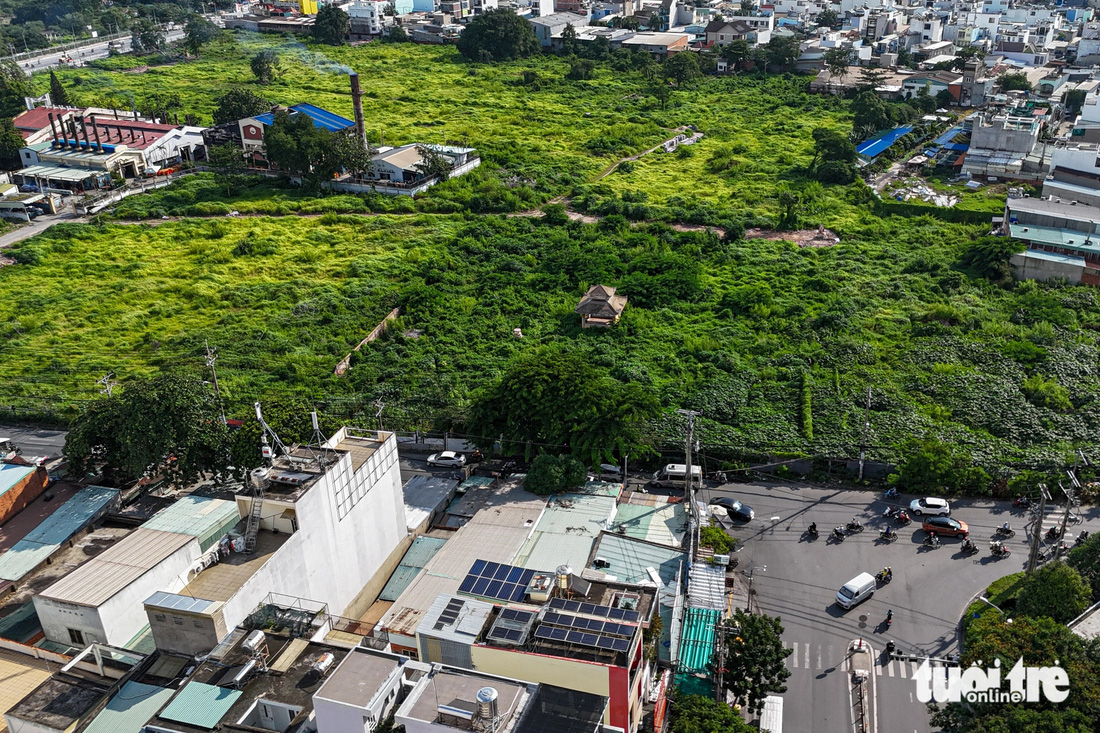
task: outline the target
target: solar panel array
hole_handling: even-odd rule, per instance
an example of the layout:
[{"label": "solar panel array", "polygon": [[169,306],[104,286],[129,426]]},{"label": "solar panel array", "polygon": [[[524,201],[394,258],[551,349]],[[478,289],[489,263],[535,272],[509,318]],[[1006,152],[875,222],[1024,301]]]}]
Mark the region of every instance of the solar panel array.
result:
[{"label": "solar panel array", "polygon": [[464,601],[457,599],[451,599],[444,610],[440,615],[433,627],[436,630],[440,630],[447,626],[453,625],[457,620],[460,613],[464,605]]},{"label": "solar panel array", "polygon": [[518,644],[522,643],[536,614],[530,611],[506,608],[501,611],[496,622],[488,634],[486,638],[504,642]]},{"label": "solar panel array", "polygon": [[580,613],[592,616],[597,616],[630,623],[636,623],[640,621],[640,614],[636,611],[625,609],[614,608],[606,606],[557,598],[552,598],[549,604],[552,609],[574,613]]},{"label": "solar panel array", "polygon": [[628,652],[630,647],[630,640],[628,639],[576,631],[544,624],[539,626],[535,633],[536,638],[581,645],[616,652]]},{"label": "solar panel array", "polygon": [[495,599],[506,602],[520,602],[524,600],[527,588],[536,571],[509,565],[481,560],[474,561],[469,573],[460,584],[459,592],[479,597]]},{"label": "solar panel array", "polygon": [[569,615],[548,612],[544,618],[544,623],[552,624],[578,630],[610,635],[632,637],[636,627],[611,621],[604,621]]}]

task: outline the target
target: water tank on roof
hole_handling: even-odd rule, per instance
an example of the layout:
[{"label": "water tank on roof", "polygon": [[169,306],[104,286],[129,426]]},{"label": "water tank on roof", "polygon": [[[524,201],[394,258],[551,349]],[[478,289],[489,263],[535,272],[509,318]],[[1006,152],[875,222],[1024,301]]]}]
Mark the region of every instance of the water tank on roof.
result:
[{"label": "water tank on roof", "polygon": [[490,724],[498,717],[498,693],[496,689],[491,687],[484,687],[479,690],[476,696],[479,719],[484,722]]},{"label": "water tank on roof", "polygon": [[322,654],[310,668],[320,676],[322,676],[331,668],[334,663],[336,658],[332,653],[327,652]]},{"label": "water tank on roof", "polygon": [[258,629],[251,632],[246,638],[241,647],[250,654],[254,654],[265,644],[266,640],[265,633]]},{"label": "water tank on roof", "polygon": [[565,591],[569,590],[569,579],[572,573],[570,566],[564,564],[557,567],[556,572],[557,585],[559,589]]}]

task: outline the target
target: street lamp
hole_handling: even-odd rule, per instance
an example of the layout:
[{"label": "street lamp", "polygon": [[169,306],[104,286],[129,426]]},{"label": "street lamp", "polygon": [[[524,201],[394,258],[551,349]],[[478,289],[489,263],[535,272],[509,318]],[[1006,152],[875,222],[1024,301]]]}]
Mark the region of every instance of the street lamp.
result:
[{"label": "street lamp", "polygon": [[755,570],[759,569],[763,572],[767,572],[767,565],[763,566],[753,566],[748,570],[747,575],[749,583],[748,588],[746,608],[746,612],[751,612],[751,600],[753,579]]},{"label": "street lamp", "polygon": [[979,596],[978,600],[999,611],[1004,619],[1007,616],[1006,612],[998,606],[992,603],[989,599],[984,596]]}]

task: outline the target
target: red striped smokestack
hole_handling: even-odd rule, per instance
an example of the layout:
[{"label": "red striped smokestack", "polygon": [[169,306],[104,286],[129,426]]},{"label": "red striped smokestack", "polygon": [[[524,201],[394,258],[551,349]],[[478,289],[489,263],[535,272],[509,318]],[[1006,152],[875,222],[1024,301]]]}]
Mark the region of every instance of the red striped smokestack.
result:
[{"label": "red striped smokestack", "polygon": [[362,103],[362,94],[360,86],[359,75],[351,72],[350,77],[351,92],[353,100],[355,131],[358,138],[367,146],[364,117]]}]

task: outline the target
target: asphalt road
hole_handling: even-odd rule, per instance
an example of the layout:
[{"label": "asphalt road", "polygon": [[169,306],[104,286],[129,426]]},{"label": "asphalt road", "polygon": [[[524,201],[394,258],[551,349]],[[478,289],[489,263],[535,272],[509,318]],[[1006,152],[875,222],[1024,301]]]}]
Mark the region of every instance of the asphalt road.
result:
[{"label": "asphalt road", "polygon": [[[901,539],[891,544],[878,542],[878,530],[886,525],[880,514],[889,506],[907,505],[914,496],[904,495],[892,502],[882,501],[882,494],[782,484],[732,484],[699,492],[701,497],[730,495],[753,507],[756,519],[731,533],[745,544],[737,557],[743,573],[755,568],[752,588],[761,612],[782,617],[785,645],[794,652],[786,661],[791,674],[785,699],[785,721],[790,730],[851,731],[846,691],[848,682],[843,666],[847,642],[863,636],[876,651],[878,730],[903,733],[931,731],[926,708],[915,700],[914,665],[884,658],[885,641],[894,639],[900,651],[943,658],[958,651],[957,624],[969,601],[999,577],[1024,569],[1031,534],[1025,530],[1026,512],[1012,512],[1010,504],[966,499],[952,502],[952,516],[968,523],[979,553],[968,558],[959,553],[960,539],[947,539],[939,550],[922,549],[923,534],[918,521],[900,529]],[[874,573],[886,565],[893,567],[893,580],[860,605],[846,612],[834,603],[838,588],[862,571]],[[989,540],[1005,520],[1018,532],[1008,543],[1012,556],[998,560],[989,555]],[[840,542],[827,539],[832,527],[845,524],[856,515],[867,529]],[[1082,529],[1100,531],[1100,507],[1084,508],[1084,524],[1068,528],[1070,537]],[[810,522],[817,522],[820,538],[810,542],[803,534]],[[1044,528],[1062,519],[1049,513]],[[884,616],[893,609],[893,625],[887,628]]]},{"label": "asphalt road", "polygon": [[16,447],[20,449],[24,456],[40,456],[59,457],[65,442],[66,431],[53,429],[0,425],[0,437],[10,438]]},{"label": "asphalt road", "polygon": [[[63,58],[72,58],[74,66],[83,66],[89,61],[109,57],[109,40],[99,43],[87,45],[80,48],[52,53],[16,62],[27,75],[61,65]],[[184,31],[177,29],[165,33],[166,42],[172,42],[178,40],[184,36]],[[131,50],[130,37],[126,36],[119,40],[122,45],[121,52],[126,54]]]}]

